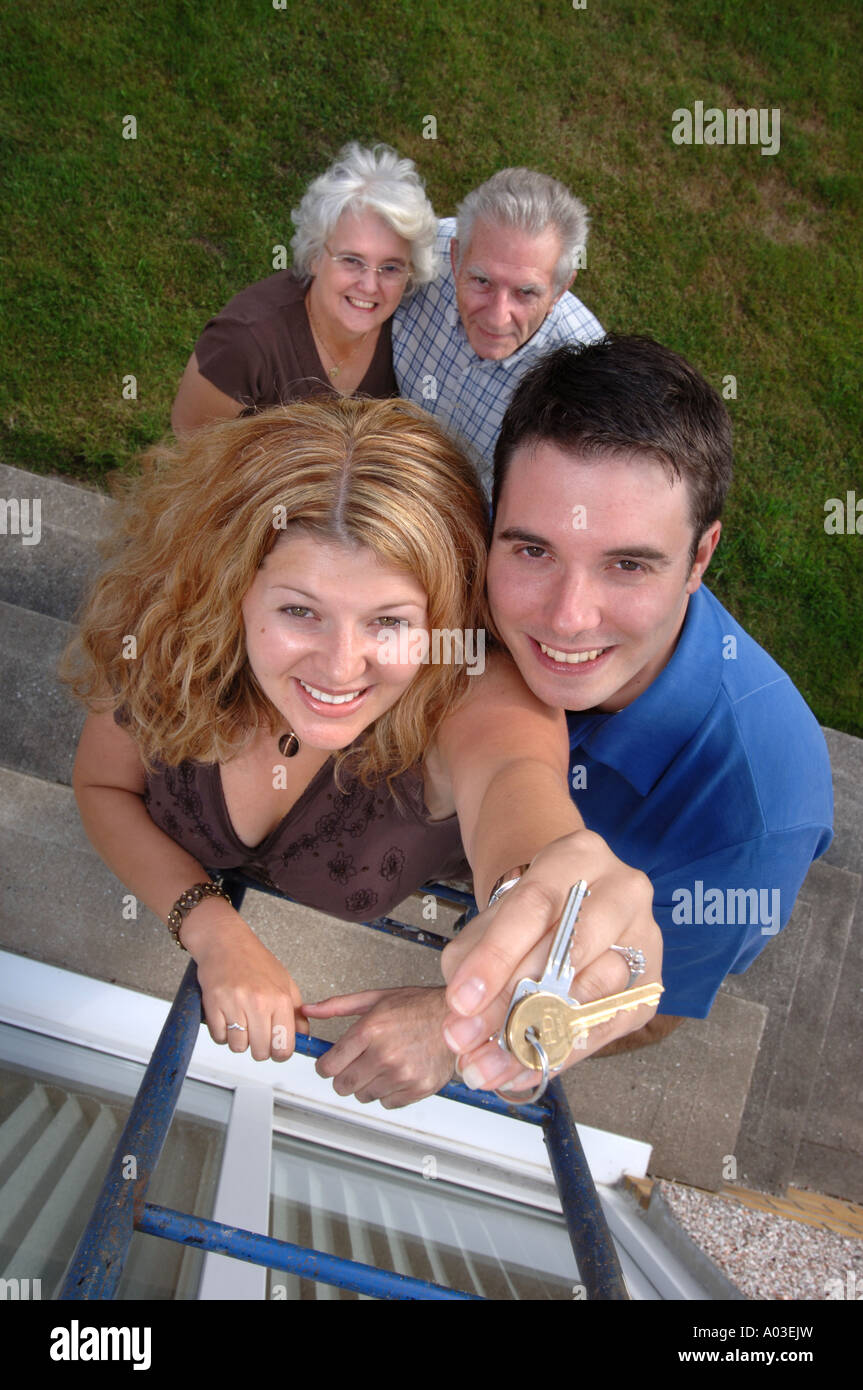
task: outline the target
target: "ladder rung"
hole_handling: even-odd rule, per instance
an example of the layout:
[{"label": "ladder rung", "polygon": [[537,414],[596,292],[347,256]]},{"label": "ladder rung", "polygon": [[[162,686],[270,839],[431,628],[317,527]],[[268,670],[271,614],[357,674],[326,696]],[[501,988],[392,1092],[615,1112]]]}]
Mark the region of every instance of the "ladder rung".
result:
[{"label": "ladder rung", "polygon": [[135,1227],[139,1231],[247,1261],[378,1298],[483,1301],[480,1297],[407,1275],[399,1274],[232,1226],[148,1203]]}]

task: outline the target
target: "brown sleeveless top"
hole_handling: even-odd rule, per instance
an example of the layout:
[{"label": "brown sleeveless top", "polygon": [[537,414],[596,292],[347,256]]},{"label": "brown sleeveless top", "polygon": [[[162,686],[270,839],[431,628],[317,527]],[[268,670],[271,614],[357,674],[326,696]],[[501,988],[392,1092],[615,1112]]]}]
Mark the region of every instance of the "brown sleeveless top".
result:
[{"label": "brown sleeveless top", "polygon": [[424,802],[422,776],[415,768],[395,780],[405,807],[399,807],[383,781],[371,789],[347,780],[343,794],[334,783],[332,760],[325,764],[278,826],[258,845],[250,848],[238,839],[228,815],[218,764],[188,762],[176,767],[159,766],[146,782],[145,803],[152,821],[213,872],[234,868],[307,906],[345,920],[361,922],[390,913],[397,904],[429,879],[469,877],[456,815],[432,822]]}]

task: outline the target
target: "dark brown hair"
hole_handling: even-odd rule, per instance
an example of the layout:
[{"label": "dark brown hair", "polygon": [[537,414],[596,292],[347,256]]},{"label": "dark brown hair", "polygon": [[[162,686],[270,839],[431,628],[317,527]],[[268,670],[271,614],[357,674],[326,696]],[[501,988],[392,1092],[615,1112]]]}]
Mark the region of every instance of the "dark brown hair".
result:
[{"label": "dark brown hair", "polygon": [[690,554],[691,565],[702,533],[719,517],[732,477],[731,423],[723,401],[705,379],[679,355],[647,337],[611,335],[589,345],[564,345],[543,356],[522,378],[506,412],[495,450],[493,508],[496,512],[512,455],[518,447],[549,441],[564,450],[598,459],[625,452],[650,456],[687,485],[694,536]]}]

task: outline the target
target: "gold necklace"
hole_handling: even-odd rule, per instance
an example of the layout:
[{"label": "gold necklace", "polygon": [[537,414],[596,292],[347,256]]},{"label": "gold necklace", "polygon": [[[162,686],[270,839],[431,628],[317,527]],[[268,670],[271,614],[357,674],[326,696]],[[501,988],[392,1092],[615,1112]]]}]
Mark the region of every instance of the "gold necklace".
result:
[{"label": "gold necklace", "polygon": [[342,367],[352,359],[365,342],[372,329],[368,330],[346,356],[339,361],[336,360],[334,355],[327,345],[312,313],[309,295],[307,295],[305,301],[307,313],[314,336],[334,364],[327,370],[330,378],[334,380]]}]

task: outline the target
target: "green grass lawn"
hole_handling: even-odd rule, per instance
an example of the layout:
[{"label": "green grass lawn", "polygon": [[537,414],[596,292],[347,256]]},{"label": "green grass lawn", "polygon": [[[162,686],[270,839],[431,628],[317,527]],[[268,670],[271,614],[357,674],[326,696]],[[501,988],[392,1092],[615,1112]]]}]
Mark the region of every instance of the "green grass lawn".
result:
[{"label": "green grass lawn", "polygon": [[[271,4],[273,0],[142,0],[129,8],[97,0],[3,0],[2,143],[5,215],[0,454],[7,462],[99,482],[166,430],[177,381],[203,323],[237,290],[272,271],[272,246],[291,241],[290,209],[346,139],[385,140],[418,162],[437,212],[448,215],[464,192],[507,163],[534,166],[563,179],[592,209],[592,240],[575,289],[608,329],[649,333],[688,356],[717,387],[734,375],[737,478],[710,581],[718,596],[788,670],[822,722],[863,736],[860,600],[863,593],[863,536],[826,534],[824,501],[854,490],[861,499],[859,375],[854,370],[861,320],[859,0],[838,0],[828,8],[794,0],[593,0],[578,11],[566,0],[418,0]],[[671,141],[672,111],[698,102],[717,107],[780,108],[782,149],[771,157],[750,146],[678,146]],[[121,138],[126,115],[137,118],[137,140]],[[436,117],[437,140],[423,139],[423,117]],[[137,379],[137,400],[123,399],[123,377]]]}]

